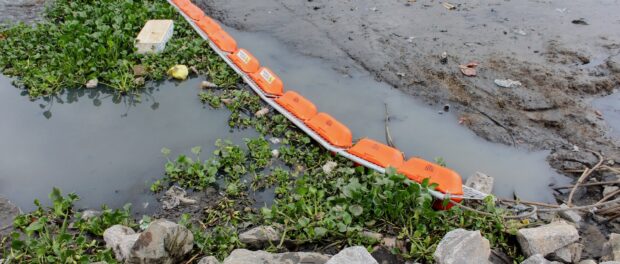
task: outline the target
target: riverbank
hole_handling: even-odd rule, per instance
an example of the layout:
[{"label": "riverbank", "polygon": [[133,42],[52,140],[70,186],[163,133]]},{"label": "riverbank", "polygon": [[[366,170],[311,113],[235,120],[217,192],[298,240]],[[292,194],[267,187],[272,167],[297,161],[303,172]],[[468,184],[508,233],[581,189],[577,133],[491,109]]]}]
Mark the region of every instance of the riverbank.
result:
[{"label": "riverbank", "polygon": [[[263,136],[247,139],[245,146],[221,141],[217,143],[215,152],[201,159],[187,156],[171,157],[165,167],[166,177],[151,186],[154,191],[168,191],[160,195],[168,207],[154,218],[168,218],[191,230],[193,241],[182,239],[183,253],[179,254],[166,248],[167,255],[194,262],[204,255],[214,255],[222,259],[236,248],[249,246],[249,240],[241,240],[245,230],[270,228],[280,230],[276,238],[269,237],[265,245],[255,247],[272,251],[309,250],[334,254],[349,245],[358,245],[395,252],[397,257],[427,262],[441,258],[433,255],[441,246],[441,238],[459,227],[482,231],[471,238],[480,242],[480,248],[492,247],[519,261],[535,252],[546,255],[576,247],[576,228],[563,225],[559,237],[562,242],[539,252],[521,244],[521,253],[515,240],[518,228],[542,224],[534,219],[523,221],[504,220],[505,211],[485,204],[473,204],[491,215],[486,216],[456,208],[449,211],[433,211],[428,189],[405,184],[404,177],[390,173],[381,175],[355,167],[350,162],[330,155],[279,115],[262,111],[263,106],[258,98],[240,84],[226,89],[215,89],[201,95],[200,99],[214,107],[226,107],[232,113],[228,124],[234,129],[255,129]],[[88,253],[81,256],[90,261],[123,258],[123,251],[117,252],[112,240],[107,239],[103,231],[118,223],[127,227],[116,227],[126,233],[120,239],[133,239],[131,245],[150,246],[141,237],[152,236],[151,228],[165,229],[172,226],[182,237],[189,237],[189,232],[172,223],[153,221],[151,215],[139,220],[130,218],[127,210],[108,210],[88,220],[81,219],[72,204],[76,197],[71,195],[63,197],[56,191],[51,197],[54,206],[52,211],[43,207],[19,218],[16,228],[27,235],[23,238],[15,239],[11,246],[16,253],[5,254],[10,260],[21,254],[22,259],[79,258],[69,250],[58,256],[49,251],[49,245],[69,234],[77,244],[64,240],[60,241],[70,249],[76,247]],[[251,194],[259,189],[272,189],[276,196],[272,206],[252,205]],[[385,246],[384,236],[399,241],[400,246]],[[191,150],[197,157],[203,152],[199,147]],[[179,185],[188,191],[171,189],[171,185]],[[547,214],[545,221],[553,221],[557,216]],[[94,241],[92,245],[80,244],[80,241]],[[368,237],[369,233],[380,234],[382,239],[377,239],[376,235]],[[42,237],[53,239],[34,242]],[[135,237],[134,230],[143,231]],[[577,257],[570,255],[569,262]]]}]

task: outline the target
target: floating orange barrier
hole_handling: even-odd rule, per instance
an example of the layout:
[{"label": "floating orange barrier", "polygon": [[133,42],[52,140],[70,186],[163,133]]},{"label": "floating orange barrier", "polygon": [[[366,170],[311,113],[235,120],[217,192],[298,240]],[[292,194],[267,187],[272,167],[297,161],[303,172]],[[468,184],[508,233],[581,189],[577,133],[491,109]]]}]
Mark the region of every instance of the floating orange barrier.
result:
[{"label": "floating orange barrier", "polygon": [[344,125],[329,115],[325,113],[319,113],[306,122],[306,125],[317,133],[331,144],[337,147],[344,148],[348,148],[352,146],[352,135],[349,129]]},{"label": "floating orange barrier", "polygon": [[[452,170],[425,160],[417,158],[411,158],[401,166],[397,168],[398,173],[401,173],[410,179],[416,182],[421,183],[423,180],[428,178],[431,184],[437,184],[436,190],[445,194],[458,195],[463,195],[462,177]],[[457,198],[452,198],[450,199],[456,202],[459,202],[463,199]],[[445,208],[440,209],[446,209],[451,207],[451,204]]]},{"label": "floating orange barrier", "polygon": [[210,35],[209,34],[209,38],[214,42],[217,47],[223,51],[228,53],[232,53],[236,51],[237,49],[237,44],[234,38],[227,33],[227,32],[223,30],[220,30]]},{"label": "floating orange barrier", "polygon": [[312,102],[300,95],[296,92],[292,91],[287,91],[284,95],[280,97],[275,99],[275,102],[290,112],[298,118],[304,122],[308,120],[317,115],[318,111],[316,106]]},{"label": "floating orange barrier", "polygon": [[204,17],[205,15],[203,10],[189,1],[175,1],[175,4],[189,17],[195,21],[198,21]]},{"label": "floating orange barrier", "polygon": [[246,73],[255,73],[259,70],[260,64],[259,62],[251,53],[244,49],[239,49],[234,53],[228,55],[232,62],[242,70]]},{"label": "floating orange barrier", "polygon": [[218,32],[218,31],[222,30],[221,26],[214,20],[208,16],[204,15],[201,19],[196,22],[196,25],[206,34],[210,36],[211,35]]},{"label": "floating orange barrier", "polygon": [[283,95],[283,84],[282,80],[269,69],[263,66],[259,71],[249,75],[257,84],[267,95],[274,96],[279,96]]},{"label": "floating orange barrier", "polygon": [[356,156],[380,166],[384,168],[389,167],[393,167],[395,168],[402,165],[404,161],[403,153],[397,149],[391,147],[386,145],[370,139],[364,138],[355,144],[351,149],[346,151]]}]

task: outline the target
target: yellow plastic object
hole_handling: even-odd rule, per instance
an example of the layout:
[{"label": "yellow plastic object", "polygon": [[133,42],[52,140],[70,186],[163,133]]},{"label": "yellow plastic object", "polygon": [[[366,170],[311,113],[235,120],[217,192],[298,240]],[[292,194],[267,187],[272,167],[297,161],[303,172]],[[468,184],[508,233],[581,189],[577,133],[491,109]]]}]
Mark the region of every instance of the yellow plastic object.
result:
[{"label": "yellow plastic object", "polygon": [[176,65],[172,67],[167,71],[167,73],[168,75],[178,80],[183,80],[187,79],[189,72],[189,70],[187,66],[183,65]]}]

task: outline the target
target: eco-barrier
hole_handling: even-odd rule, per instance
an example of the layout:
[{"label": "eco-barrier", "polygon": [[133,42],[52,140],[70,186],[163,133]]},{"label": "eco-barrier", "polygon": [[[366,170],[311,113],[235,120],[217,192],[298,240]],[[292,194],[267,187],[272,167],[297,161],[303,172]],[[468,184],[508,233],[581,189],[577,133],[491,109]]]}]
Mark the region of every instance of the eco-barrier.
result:
[{"label": "eco-barrier", "polygon": [[260,98],[280,113],[325,148],[333,153],[347,158],[358,164],[382,173],[389,167],[394,168],[411,180],[417,183],[427,180],[438,187],[430,192],[439,200],[449,199],[457,203],[465,199],[483,199],[488,195],[463,185],[461,176],[452,170],[414,156],[406,161],[401,151],[373,140],[365,138],[354,144],[351,131],[344,125],[327,113],[319,112],[314,104],[295,91],[285,89],[283,82],[271,69],[260,65],[259,61],[248,51],[239,47],[236,41],[213,19],[205,15],[203,11],[188,0],[169,0],[202,38],[208,41],[210,46],[231,68],[235,70]]}]

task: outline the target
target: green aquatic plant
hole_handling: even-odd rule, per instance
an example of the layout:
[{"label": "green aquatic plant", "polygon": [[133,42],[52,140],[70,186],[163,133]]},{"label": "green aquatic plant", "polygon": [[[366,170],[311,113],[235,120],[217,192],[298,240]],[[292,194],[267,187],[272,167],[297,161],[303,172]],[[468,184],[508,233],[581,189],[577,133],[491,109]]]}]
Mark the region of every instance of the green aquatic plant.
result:
[{"label": "green aquatic plant", "polygon": [[[224,61],[211,50],[208,45],[166,1],[134,0],[109,0],[105,1],[69,0],[58,0],[53,2],[46,12],[44,21],[33,26],[22,24],[18,24],[0,30],[0,69],[4,74],[18,77],[14,83],[26,89],[31,97],[35,98],[58,93],[62,89],[82,88],[89,79],[98,79],[99,83],[110,87],[123,94],[138,93],[143,85],[142,81],[136,81],[136,77],[143,77],[147,80],[162,80],[166,78],[166,71],[171,65],[180,64],[191,66],[200,73],[207,73],[212,81],[220,87],[234,87],[240,79],[235,72],[226,65]],[[135,38],[148,19],[173,19],[175,23],[175,31],[164,52],[158,54],[140,55],[135,52],[134,44]],[[136,65],[144,70],[137,75],[133,72]]]},{"label": "green aquatic plant", "polygon": [[114,264],[116,261],[111,250],[106,248],[99,238],[107,227],[117,224],[130,226],[134,225],[130,217],[128,206],[120,210],[112,210],[105,207],[101,214],[88,219],[81,219],[74,209],[74,203],[80,198],[74,194],[63,195],[59,189],[54,188],[49,197],[52,205],[48,207],[43,206],[39,201],[35,200],[36,209],[32,212],[17,216],[14,222],[15,231],[10,235],[10,246],[1,248],[5,249],[2,255],[6,263],[88,263],[100,261],[106,261]]}]

